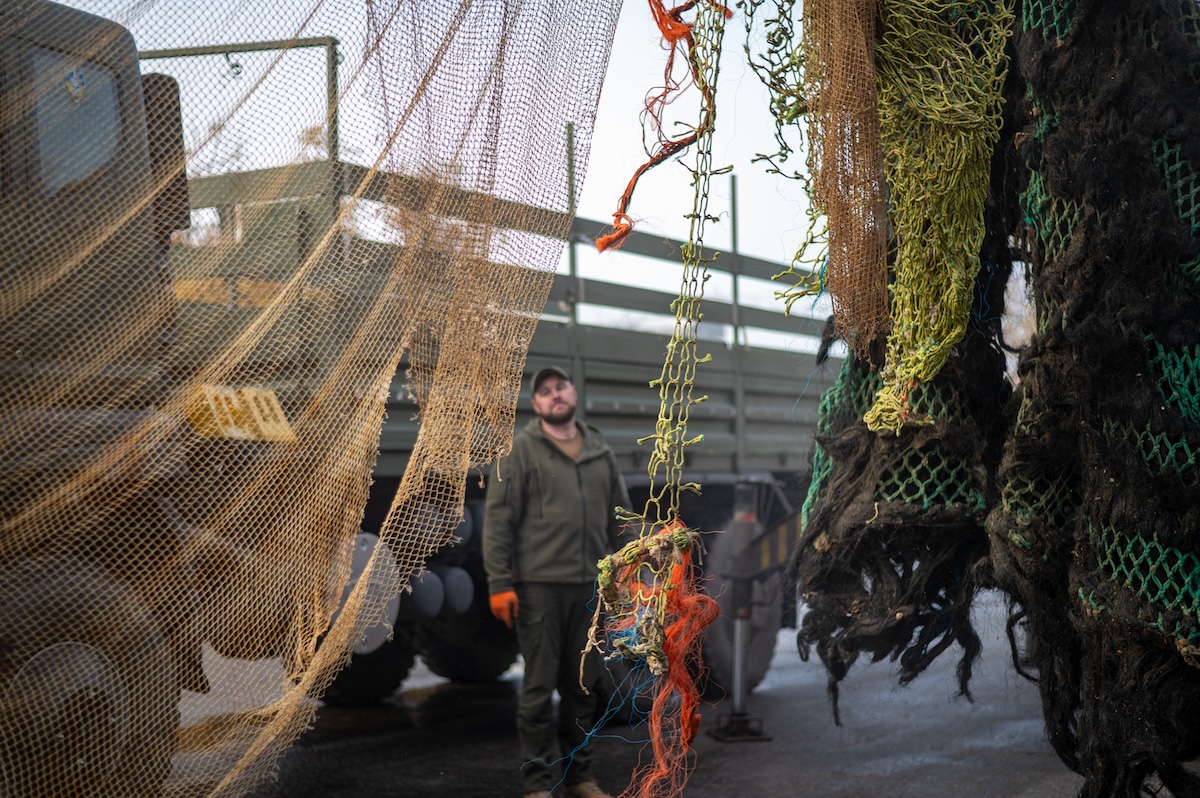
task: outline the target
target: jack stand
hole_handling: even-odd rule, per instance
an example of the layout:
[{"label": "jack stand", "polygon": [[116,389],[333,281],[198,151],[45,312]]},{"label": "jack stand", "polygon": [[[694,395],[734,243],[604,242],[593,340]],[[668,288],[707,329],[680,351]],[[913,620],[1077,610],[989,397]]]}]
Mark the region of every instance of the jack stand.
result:
[{"label": "jack stand", "polygon": [[[735,616],[733,622],[733,712],[718,716],[717,727],[707,732],[711,737],[722,742],[768,741],[773,738],[763,732],[762,718],[750,717],[746,712],[747,696],[749,691],[747,665],[751,628],[752,581],[740,574],[732,579],[732,591],[731,595]],[[739,485],[739,499],[743,489]]]},{"label": "jack stand", "polygon": [[721,742],[762,742],[769,741],[773,738],[764,732],[761,718],[747,716],[734,713],[725,713],[718,716],[716,728],[708,730],[709,736]]},{"label": "jack stand", "polygon": [[762,718],[749,716],[745,710],[747,690],[745,664],[751,620],[749,606],[738,610],[734,623],[733,712],[718,715],[716,728],[708,731],[709,736],[721,742],[741,742],[768,741],[773,738],[764,732]]}]

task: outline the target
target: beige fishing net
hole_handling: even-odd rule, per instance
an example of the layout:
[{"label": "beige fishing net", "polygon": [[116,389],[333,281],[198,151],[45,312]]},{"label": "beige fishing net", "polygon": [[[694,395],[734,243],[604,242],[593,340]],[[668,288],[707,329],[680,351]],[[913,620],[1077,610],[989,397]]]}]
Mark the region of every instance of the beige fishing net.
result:
[{"label": "beige fishing net", "polygon": [[[525,354],[570,225],[566,126],[573,122],[578,164],[585,164],[618,5],[446,0],[401,4],[394,0],[82,0],[68,5],[22,0],[0,5],[0,417],[0,794],[7,796],[242,795],[269,773],[279,752],[299,734],[360,633],[459,523],[467,470],[507,450]],[[369,569],[345,592],[391,380],[405,357],[422,429]]]},{"label": "beige fishing net", "polygon": [[815,289],[827,286],[832,299],[836,329],[858,356],[866,356],[872,342],[889,328],[887,273],[887,231],[884,200],[886,190],[877,106],[875,57],[877,0],[806,0],[803,5],[803,45],[808,66],[804,73],[804,93],[809,105],[807,118],[810,144],[808,156],[813,204],[827,217],[827,260],[822,274],[812,276]]}]

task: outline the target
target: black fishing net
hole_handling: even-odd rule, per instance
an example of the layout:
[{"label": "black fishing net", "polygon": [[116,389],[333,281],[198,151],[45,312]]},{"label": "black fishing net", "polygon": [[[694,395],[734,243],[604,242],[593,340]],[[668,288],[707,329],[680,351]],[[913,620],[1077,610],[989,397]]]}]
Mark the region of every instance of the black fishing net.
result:
[{"label": "black fishing net", "polygon": [[984,526],[1004,432],[1003,406],[1009,390],[1003,376],[1003,355],[995,343],[997,318],[981,311],[999,305],[1010,266],[1005,247],[992,247],[998,257],[987,260],[976,286],[977,300],[970,330],[935,380],[917,387],[910,398],[913,410],[926,424],[908,426],[899,435],[869,432],[863,418],[883,382],[866,361],[846,360],[837,380],[821,401],[811,486],[802,510],[803,536],[792,566],[808,609],[798,634],[802,657],[814,647],[830,673],[829,686],[837,713],[837,685],[860,655],[899,660],[901,682],[913,679],[955,641],[964,649],[959,665],[960,689],[966,694],[971,668],[981,644],[970,623],[971,601],[982,581],[986,585],[988,544]]}]

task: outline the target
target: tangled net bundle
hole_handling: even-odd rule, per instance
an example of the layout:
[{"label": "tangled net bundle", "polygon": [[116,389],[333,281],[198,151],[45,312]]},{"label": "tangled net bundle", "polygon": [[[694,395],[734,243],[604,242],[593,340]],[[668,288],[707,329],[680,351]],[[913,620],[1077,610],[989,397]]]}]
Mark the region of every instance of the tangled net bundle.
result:
[{"label": "tangled net bundle", "polygon": [[682,794],[687,772],[685,757],[698,731],[701,719],[699,712],[700,691],[692,675],[701,669],[701,648],[704,631],[720,614],[717,601],[702,591],[695,578],[693,554],[701,546],[699,533],[676,522],[653,534],[644,536],[599,563],[598,592],[607,614],[603,624],[605,641],[594,638],[600,622],[600,604],[594,626],[592,645],[610,651],[609,657],[622,657],[641,665],[658,680],[648,720],[653,759],[636,773],[629,795],[647,798]]},{"label": "tangled net bundle", "polygon": [[[685,43],[690,72],[700,95],[699,121],[686,135],[659,151],[668,154],[694,143],[695,165],[692,169],[694,193],[688,241],[684,247],[681,288],[671,306],[676,318],[660,377],[650,383],[659,392],[660,406],[654,433],[638,441],[652,444],[647,469],[650,481],[648,499],[641,513],[621,511],[620,518],[639,529],[639,538],[599,564],[599,598],[589,646],[645,664],[652,681],[649,691],[654,697],[649,720],[652,760],[637,772],[625,796],[632,798],[670,798],[681,795],[689,771],[686,755],[699,727],[697,676],[703,632],[720,612],[716,601],[702,592],[691,559],[699,543],[699,532],[687,529],[679,517],[680,495],[701,490],[699,484],[684,481],[685,449],[703,442],[703,435],[689,437],[688,422],[692,406],[708,399],[694,394],[695,369],[711,358],[698,352],[697,335],[708,262],[715,256],[704,249],[704,228],[711,218],[707,209],[709,183],[712,173],[712,134],[716,116],[715,93],[724,28],[730,11],[715,3],[688,2],[668,11],[652,0],[656,22],[672,49]],[[649,103],[655,129],[661,131],[664,94]],[[638,168],[623,199],[618,222],[639,176],[656,160]],[[613,238],[596,242],[602,249],[630,232],[618,225]],[[689,25],[681,15],[694,9],[696,13]],[[603,634],[599,631],[603,610],[607,615]]]}]

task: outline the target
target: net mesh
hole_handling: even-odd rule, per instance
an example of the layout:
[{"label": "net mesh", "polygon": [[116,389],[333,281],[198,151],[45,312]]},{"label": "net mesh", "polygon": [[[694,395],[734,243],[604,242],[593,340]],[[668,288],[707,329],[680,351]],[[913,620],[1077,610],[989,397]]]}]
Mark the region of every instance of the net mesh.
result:
[{"label": "net mesh", "polygon": [[[13,795],[241,795],[271,771],[277,754],[301,732],[353,644],[432,552],[448,543],[461,516],[466,471],[507,451],[525,354],[570,225],[565,126],[574,122],[577,163],[584,164],[617,9],[574,4],[422,3],[418,10],[391,0],[147,2],[23,0],[0,8],[0,33],[5,34],[0,182],[0,593],[0,791]],[[391,382],[401,362],[420,410],[421,432],[367,571],[344,596]]]},{"label": "net mesh", "polygon": [[[653,445],[647,463],[648,497],[640,513],[622,507],[618,516],[637,531],[638,539],[598,563],[598,599],[587,648],[632,661],[639,678],[654,677],[645,693],[654,697],[648,720],[650,741],[648,761],[639,767],[623,798],[673,798],[681,796],[692,768],[688,755],[700,725],[698,673],[702,668],[701,653],[704,632],[718,617],[720,606],[701,586],[695,556],[700,549],[700,530],[690,529],[680,517],[681,497],[700,492],[700,484],[684,479],[688,447],[702,443],[705,436],[688,433],[692,407],[709,397],[695,395],[696,370],[712,359],[699,351],[698,334],[704,290],[715,253],[704,249],[705,226],[713,218],[707,209],[712,174],[712,137],[717,111],[715,90],[728,9],[716,3],[699,3],[689,21],[683,15],[694,8],[689,2],[667,11],[652,3],[655,18],[674,59],[676,46],[685,55],[700,98],[699,119],[690,132],[670,144],[660,142],[659,154],[694,144],[693,199],[688,240],[682,250],[683,268],[679,294],[670,307],[676,317],[660,376],[649,383],[658,390],[660,405],[654,433],[638,441]],[[629,232],[618,224],[636,181],[648,166],[641,166],[626,191],[612,236],[597,242],[602,250]],[[652,112],[652,126],[661,131],[663,118]]]},{"label": "net mesh", "polygon": [[[825,224],[823,235],[812,230],[797,260],[818,263],[816,274],[790,270],[800,281],[787,298],[828,289],[833,301],[836,330],[858,357],[881,361],[871,344],[886,333],[887,347],[883,384],[867,416],[869,429],[897,432],[906,424],[930,421],[911,409],[910,391],[935,377],[966,330],[984,232],[984,206],[993,149],[1000,133],[1001,90],[1007,69],[1006,44],[1013,21],[1013,4],[1001,2],[898,2],[881,4],[827,0],[804,4],[803,89],[808,108],[808,165],[813,178],[808,187],[815,225]],[[774,39],[767,49],[777,57],[786,48]],[[787,96],[775,89],[776,75],[767,73],[774,95]]]},{"label": "net mesh", "polygon": [[824,270],[817,280],[810,280],[814,291],[827,287],[833,299],[836,328],[859,357],[866,355],[873,340],[889,328],[887,281],[887,233],[884,206],[884,162],[876,94],[876,3],[872,0],[810,0],[803,4],[802,45],[804,52],[803,91],[808,100],[808,166],[811,177],[810,192],[812,205],[828,218]]},{"label": "net mesh", "polygon": [[[904,423],[925,421],[911,409],[909,395],[915,386],[936,376],[966,331],[984,233],[984,206],[993,149],[999,138],[1001,88],[1007,66],[1006,44],[1012,21],[1012,3],[987,1],[946,3],[938,2],[884,3],[881,15],[882,34],[876,54],[880,85],[878,109],[889,199],[889,219],[896,241],[892,320],[883,386],[866,418],[869,428],[898,431]],[[938,81],[924,78],[936,70]]]},{"label": "net mesh", "polygon": [[[1083,798],[1164,792],[1195,796],[1200,780],[1183,765],[1200,751],[1194,719],[1200,700],[1196,626],[1198,438],[1197,165],[1198,9],[1192,0],[1129,4],[1107,0],[1019,0],[1015,3],[881,3],[874,63],[895,251],[892,330],[870,427],[897,433],[872,438],[856,418],[877,352],[850,363],[822,405],[811,490],[802,510],[803,534],[792,567],[809,608],[798,639],[802,655],[814,646],[829,670],[831,691],[861,654],[900,659],[902,681],[913,678],[952,637],[965,648],[958,675],[964,692],[975,647],[964,605],[976,585],[997,585],[1015,601],[1009,627],[1015,667],[1038,682],[1049,740],[1064,763],[1082,775]],[[1037,328],[1017,361],[1012,399],[999,376],[996,279],[1018,260],[1026,265]],[[959,394],[948,418],[919,408],[924,370],[948,356],[930,385]],[[977,119],[970,144],[940,117]],[[1003,85],[1003,118],[981,93]],[[819,50],[805,52],[805,70],[826,68]],[[1014,25],[1010,38],[990,25]],[[958,474],[976,476],[968,488]]]},{"label": "net mesh", "polygon": [[959,356],[934,380],[915,388],[911,405],[933,422],[902,431],[899,436],[875,434],[863,419],[883,380],[865,361],[847,360],[836,382],[821,399],[811,485],[801,511],[802,535],[790,566],[808,609],[797,637],[802,657],[814,649],[829,671],[829,686],[837,718],[838,684],[861,655],[899,660],[902,682],[916,678],[938,654],[956,643],[964,650],[958,672],[963,692],[981,644],[970,623],[970,605],[980,579],[975,565],[987,555],[984,521],[989,507],[989,467],[999,456],[1001,428],[989,411],[996,398],[1004,395],[996,353],[981,333],[972,332],[960,346]]}]

